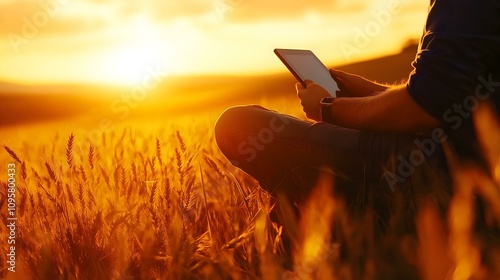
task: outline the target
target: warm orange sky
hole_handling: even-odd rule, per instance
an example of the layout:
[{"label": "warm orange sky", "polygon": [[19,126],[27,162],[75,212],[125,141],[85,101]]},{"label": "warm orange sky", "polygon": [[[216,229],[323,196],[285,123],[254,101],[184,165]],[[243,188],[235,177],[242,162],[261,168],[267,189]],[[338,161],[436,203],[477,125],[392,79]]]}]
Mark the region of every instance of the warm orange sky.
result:
[{"label": "warm orange sky", "polygon": [[428,1],[415,0],[145,0],[0,0],[0,80],[31,83],[80,82],[133,83],[151,71],[175,74],[223,73],[248,74],[285,70],[273,52],[274,47],[312,49],[326,64],[342,64],[398,51],[407,39],[420,37],[425,20]]}]

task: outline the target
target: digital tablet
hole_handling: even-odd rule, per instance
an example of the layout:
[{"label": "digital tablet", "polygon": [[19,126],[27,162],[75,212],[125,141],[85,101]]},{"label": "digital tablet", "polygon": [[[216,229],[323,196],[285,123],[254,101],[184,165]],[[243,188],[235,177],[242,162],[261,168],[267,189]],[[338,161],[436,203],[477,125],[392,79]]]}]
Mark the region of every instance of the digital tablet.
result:
[{"label": "digital tablet", "polygon": [[325,65],[309,50],[283,49],[275,49],[274,52],[302,85],[302,86],[306,87],[305,80],[310,80],[320,85],[328,91],[332,97],[336,97],[337,91],[340,91],[338,84],[332,77],[329,71]]}]

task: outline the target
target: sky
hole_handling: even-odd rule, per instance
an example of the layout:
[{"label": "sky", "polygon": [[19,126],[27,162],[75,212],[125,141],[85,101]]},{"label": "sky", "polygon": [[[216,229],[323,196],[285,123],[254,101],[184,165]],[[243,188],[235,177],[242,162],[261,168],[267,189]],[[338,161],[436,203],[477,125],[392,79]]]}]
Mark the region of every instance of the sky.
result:
[{"label": "sky", "polygon": [[131,84],[140,82],[141,78],[154,72],[163,76],[169,75],[220,74],[250,75],[276,72],[286,70],[273,52],[273,48],[287,48],[310,49],[327,65],[339,65],[397,52],[408,39],[418,39],[422,33],[429,2],[420,0],[74,0],[0,0],[0,81],[23,83],[88,83]]}]

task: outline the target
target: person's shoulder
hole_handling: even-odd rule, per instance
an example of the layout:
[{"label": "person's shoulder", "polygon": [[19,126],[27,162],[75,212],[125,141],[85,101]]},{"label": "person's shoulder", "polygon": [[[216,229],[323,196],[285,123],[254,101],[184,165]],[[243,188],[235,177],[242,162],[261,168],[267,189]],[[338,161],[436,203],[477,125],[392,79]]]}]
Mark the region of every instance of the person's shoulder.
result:
[{"label": "person's shoulder", "polygon": [[473,1],[465,0],[435,0],[431,2],[426,27],[427,31],[439,33],[472,34],[492,34],[500,36],[500,1],[496,0],[477,0]]}]

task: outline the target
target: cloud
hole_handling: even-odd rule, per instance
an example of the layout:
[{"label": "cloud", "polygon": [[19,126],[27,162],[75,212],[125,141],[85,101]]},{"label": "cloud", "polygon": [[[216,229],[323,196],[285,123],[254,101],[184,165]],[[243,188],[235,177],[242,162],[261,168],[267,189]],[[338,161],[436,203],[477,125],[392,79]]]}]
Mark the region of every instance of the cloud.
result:
[{"label": "cloud", "polygon": [[[180,18],[191,18],[211,14],[217,14],[228,23],[250,23],[267,21],[286,20],[293,20],[306,14],[312,12],[329,15],[334,14],[357,12],[366,9],[368,3],[375,0],[297,0],[293,1],[287,0],[184,0],[180,1],[172,0],[167,1],[157,0],[146,0],[142,1],[120,1],[119,13],[124,16],[128,16],[135,15],[139,13],[146,13],[152,20],[161,22],[174,20]],[[93,0],[96,1],[106,1],[104,0]]]},{"label": "cloud", "polygon": [[82,11],[80,14],[68,13],[68,6],[71,0],[46,0],[44,1],[31,1],[7,2],[0,5],[0,36],[11,35],[13,34],[27,38],[40,35],[44,36],[63,35],[73,35],[103,29],[107,24],[108,20],[100,15],[88,16],[87,11]]},{"label": "cloud", "polygon": [[[340,1],[324,0],[302,1],[277,0],[273,1],[259,0],[214,0],[214,3],[219,3],[225,18],[230,21],[246,23],[266,21],[280,21],[293,20],[312,12],[317,14],[330,15],[345,13],[358,12],[366,8],[365,1]],[[232,3],[234,4],[224,5],[227,3]]]},{"label": "cloud", "polygon": [[138,1],[128,0],[84,0],[80,1],[64,0],[44,0],[38,1],[32,0],[30,1],[9,1],[0,3],[0,35],[22,32],[22,28],[30,21],[36,27],[43,27],[42,35],[64,35],[101,30],[112,23],[124,21],[137,16],[145,16],[156,22],[167,23],[180,18],[190,19],[209,14],[219,14],[226,24],[237,23],[245,24],[255,22],[278,20],[293,20],[310,12],[315,12],[321,14],[347,13],[362,10],[366,5],[366,1],[324,0],[303,0],[299,1],[281,0],[145,0]]},{"label": "cloud", "polygon": [[[184,31],[189,29],[190,33],[179,37],[214,36],[225,38],[234,32],[250,32],[268,30],[262,26],[277,25],[282,26],[291,24],[295,27],[309,15],[324,24],[340,16],[365,10],[373,0],[217,0],[78,0],[39,0],[11,1],[5,0],[0,3],[0,41],[6,42],[18,51],[46,53],[89,51],[108,47],[115,42],[125,42],[138,41],[145,30],[160,34],[176,28],[180,21]],[[214,18],[218,14],[222,20],[217,23],[203,20],[208,15]],[[136,29],[137,18],[148,20],[144,27]],[[155,28],[147,28],[150,23]],[[13,40],[13,34],[18,37]],[[283,34],[284,38],[290,34]]]},{"label": "cloud", "polygon": [[293,19],[295,16],[300,15],[312,10],[325,13],[335,12],[334,8],[340,7],[344,9],[360,8],[366,0],[349,1],[341,0],[300,0],[296,1],[284,0],[181,0],[144,0],[140,1],[106,0],[87,0],[99,5],[113,5],[117,13],[125,17],[132,16],[139,14],[146,14],[156,21],[168,21],[176,19],[180,17],[188,18],[203,15],[210,13],[223,13],[229,11],[239,15],[233,19],[239,21],[256,21],[281,18],[286,18]]},{"label": "cloud", "polygon": [[170,21],[178,18],[193,17],[200,16],[212,10],[211,0],[171,0],[167,1],[155,0],[145,0],[141,1],[120,1],[116,7],[116,12],[123,17],[132,17],[138,15],[146,15],[155,21]]}]

